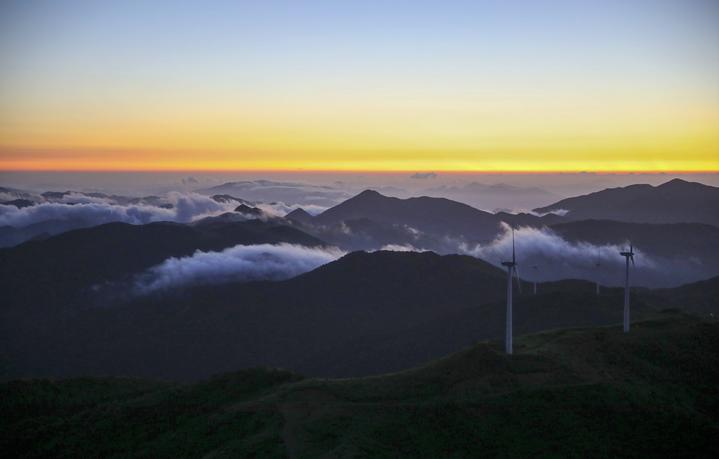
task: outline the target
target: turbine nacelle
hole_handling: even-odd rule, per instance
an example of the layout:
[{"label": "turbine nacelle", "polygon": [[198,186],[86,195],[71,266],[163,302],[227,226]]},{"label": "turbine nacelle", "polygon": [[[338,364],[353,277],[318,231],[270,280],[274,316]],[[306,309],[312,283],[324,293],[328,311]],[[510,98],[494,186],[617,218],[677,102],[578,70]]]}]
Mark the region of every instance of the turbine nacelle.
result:
[{"label": "turbine nacelle", "polygon": [[633,266],[634,264],[634,257],[635,253],[633,250],[633,245],[630,244],[630,247],[628,251],[620,252],[620,255],[626,257],[631,260]]}]

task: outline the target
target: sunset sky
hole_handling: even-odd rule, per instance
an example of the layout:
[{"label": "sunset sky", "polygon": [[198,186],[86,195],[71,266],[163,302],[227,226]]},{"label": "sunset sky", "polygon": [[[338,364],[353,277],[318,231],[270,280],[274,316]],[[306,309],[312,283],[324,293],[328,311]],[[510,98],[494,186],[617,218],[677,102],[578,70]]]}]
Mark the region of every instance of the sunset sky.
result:
[{"label": "sunset sky", "polygon": [[42,1],[12,0],[0,2],[0,170],[199,170],[552,171],[719,171],[719,2],[714,0],[358,1]]}]

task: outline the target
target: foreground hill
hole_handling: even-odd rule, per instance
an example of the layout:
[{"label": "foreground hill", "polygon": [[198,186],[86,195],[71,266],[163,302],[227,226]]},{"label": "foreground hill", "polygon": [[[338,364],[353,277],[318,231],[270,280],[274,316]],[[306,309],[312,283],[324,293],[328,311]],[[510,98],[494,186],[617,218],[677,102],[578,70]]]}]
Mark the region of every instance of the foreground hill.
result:
[{"label": "foreground hill", "polygon": [[146,457],[367,457],[390,456],[419,457],[714,457],[719,453],[716,438],[719,433],[719,323],[676,314],[664,314],[635,324],[630,334],[622,333],[619,326],[555,331],[517,338],[515,356],[503,355],[498,342],[485,342],[413,370],[375,377],[338,380],[306,380],[288,371],[255,369],[226,374],[198,384],[184,385],[124,379],[94,379],[17,381],[0,385],[0,453],[30,457],[74,456],[79,457],[141,456]]},{"label": "foreground hill", "polygon": [[[5,373],[16,376],[45,375],[63,376],[86,374],[136,375],[178,379],[196,379],[231,369],[265,364],[302,370],[314,368],[314,374],[337,375],[336,369],[329,365],[321,366],[327,348],[338,347],[358,340],[371,349],[375,336],[394,332],[466,306],[498,301],[504,294],[503,272],[491,265],[467,256],[439,256],[432,253],[358,252],[290,280],[274,282],[229,283],[133,297],[109,307],[86,306],[78,310],[58,309],[49,322],[41,316],[18,313],[31,328],[18,333],[11,329],[10,357],[5,360]],[[389,366],[381,359],[374,366],[348,355],[350,374],[365,374],[405,368],[426,359],[407,361],[398,367]]]},{"label": "foreground hill", "polygon": [[600,219],[647,223],[704,223],[719,226],[719,188],[695,182],[689,182],[679,179],[674,179],[658,186],[640,184],[608,189],[585,195],[564,199],[548,206],[535,209],[536,212],[568,211],[564,218],[568,220]]},{"label": "foreground hill", "polygon": [[[473,257],[453,255],[441,256],[432,253],[358,252],[286,281],[240,282],[186,288],[79,307],[64,306],[51,309],[51,313],[19,310],[7,317],[2,359],[3,379],[34,376],[125,375],[182,380],[195,380],[233,369],[264,365],[286,368],[313,376],[343,377],[368,375],[403,370],[460,349],[477,340],[503,337],[506,284],[504,271]],[[606,325],[622,321],[622,289],[605,289],[596,297],[593,284],[583,280],[538,284],[538,295],[515,292],[515,330],[521,334],[560,327]],[[633,319],[664,308],[685,306],[666,296],[646,296],[652,291],[635,291],[632,300]],[[706,307],[718,311],[716,296],[704,298]],[[708,290],[685,287],[698,298]]]}]

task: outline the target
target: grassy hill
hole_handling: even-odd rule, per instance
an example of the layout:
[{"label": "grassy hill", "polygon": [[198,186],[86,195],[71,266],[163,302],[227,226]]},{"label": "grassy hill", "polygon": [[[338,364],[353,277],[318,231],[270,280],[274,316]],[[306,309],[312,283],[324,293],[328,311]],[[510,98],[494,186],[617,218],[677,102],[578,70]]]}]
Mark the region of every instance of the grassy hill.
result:
[{"label": "grassy hill", "polygon": [[131,455],[141,457],[462,457],[717,457],[719,426],[719,322],[675,313],[663,313],[634,324],[631,334],[623,334],[619,326],[551,331],[517,338],[515,356],[504,356],[499,342],[483,342],[419,368],[380,376],[349,379],[306,379],[282,370],[255,369],[219,376],[202,383],[187,385],[120,379],[90,379],[17,381],[0,385],[0,452],[30,457],[117,457]]}]

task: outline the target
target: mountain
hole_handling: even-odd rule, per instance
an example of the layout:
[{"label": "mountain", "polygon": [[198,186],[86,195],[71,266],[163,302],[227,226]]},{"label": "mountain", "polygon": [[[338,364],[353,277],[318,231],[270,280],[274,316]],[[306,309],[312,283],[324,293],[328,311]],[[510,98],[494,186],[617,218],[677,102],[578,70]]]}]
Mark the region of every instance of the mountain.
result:
[{"label": "mountain", "polygon": [[254,181],[234,181],[211,187],[197,190],[197,192],[209,195],[223,194],[227,195],[240,196],[247,200],[259,202],[282,202],[286,204],[314,205],[326,207],[334,205],[347,197],[347,193],[341,189],[325,186],[293,182],[285,182],[266,180],[256,180]]},{"label": "mountain", "polygon": [[646,223],[703,223],[719,226],[719,188],[679,179],[674,179],[658,186],[643,184],[631,185],[626,187],[612,188],[581,196],[565,199],[548,206],[533,209],[539,213],[566,211],[566,220],[598,219]]},{"label": "mountain", "polygon": [[229,195],[225,194],[216,194],[209,197],[217,202],[221,203],[225,203],[236,202],[242,204],[251,204],[249,201]]},{"label": "mountain", "polygon": [[[476,304],[499,300],[504,293],[502,272],[490,265],[470,257],[440,257],[434,254],[380,252],[372,254],[356,253],[288,281],[237,283],[188,288],[178,291],[130,298],[127,302],[108,307],[85,306],[71,309],[64,302],[40,309],[37,305],[40,301],[27,298],[28,293],[16,293],[17,303],[35,305],[31,310],[15,310],[14,318],[33,327],[9,332],[16,341],[9,347],[18,350],[4,365],[14,375],[30,375],[43,366],[45,375],[96,374],[128,374],[181,379],[197,379],[220,371],[262,364],[302,368],[304,360],[319,362],[326,347],[363,336],[370,343],[374,334],[387,333],[425,321],[470,302]],[[38,314],[47,314],[48,310],[56,315],[49,324]],[[196,362],[187,367],[188,358]],[[330,375],[332,368],[325,368],[325,373]]]},{"label": "mountain", "polygon": [[259,218],[263,216],[264,212],[260,209],[256,207],[245,205],[247,204],[241,204],[235,208],[233,212],[244,214],[252,218]]},{"label": "mountain", "polygon": [[0,202],[0,204],[5,205],[11,205],[16,207],[20,209],[27,207],[30,207],[36,204],[36,202],[28,199],[14,199],[12,200]]},{"label": "mountain", "polygon": [[374,190],[367,190],[314,217],[318,224],[330,225],[357,219],[365,218],[380,224],[401,225],[411,227],[421,231],[435,234],[440,233],[450,236],[471,236],[481,239],[489,239],[497,233],[498,220],[493,214],[476,209],[468,205],[442,198],[420,197],[405,199],[384,196]]},{"label": "mountain", "polygon": [[643,293],[645,297],[654,304],[667,309],[678,308],[695,314],[714,318],[719,317],[719,275],[712,278],[697,282],[680,286],[675,288],[657,289]]},{"label": "mountain", "polygon": [[[500,224],[507,219],[449,199],[428,197],[416,197],[405,199],[385,196],[373,190],[367,190],[331,208],[316,216],[310,221],[304,220],[305,229],[323,239],[351,250],[362,249],[376,249],[388,245],[409,245],[442,253],[452,253],[457,251],[457,247],[463,243],[478,243],[491,241],[500,231]],[[546,223],[535,216],[529,216],[524,222],[530,225],[529,220],[540,226]]]},{"label": "mountain", "polygon": [[445,185],[427,189],[422,192],[428,196],[442,197],[465,203],[477,208],[486,210],[503,209],[529,209],[545,203],[558,199],[558,195],[536,187],[521,187],[501,183],[493,184],[484,184],[476,182],[472,182],[459,186]]},{"label": "mountain", "polygon": [[498,342],[482,342],[412,370],[369,378],[331,380],[306,379],[289,371],[259,368],[228,373],[191,385],[131,379],[97,378],[16,381],[0,385],[0,452],[5,456],[39,457],[71,455],[81,457],[386,457],[717,457],[719,366],[719,324],[714,320],[701,320],[676,313],[659,315],[635,324],[630,334],[623,334],[619,326],[559,330],[516,338],[514,356],[504,355]]},{"label": "mountain", "polygon": [[72,218],[51,218],[24,226],[20,227],[16,227],[8,225],[0,226],[0,248],[12,247],[27,241],[34,240],[40,240],[72,230],[91,227],[97,224],[96,219],[89,217],[77,216]]},{"label": "mountain", "polygon": [[[112,304],[84,304],[80,295],[41,309],[27,288],[13,295],[18,303],[32,306],[14,309],[4,318],[3,378],[27,376],[125,375],[181,380],[196,380],[216,373],[260,365],[280,367],[315,376],[361,376],[401,370],[456,351],[477,340],[499,338],[504,334],[506,281],[505,272],[474,257],[409,252],[356,252],[290,280],[235,283],[180,288],[176,290],[126,298]],[[605,288],[598,298],[591,283],[582,280],[538,284],[539,295],[515,292],[515,331],[525,333],[567,326],[607,325],[621,321],[622,290]],[[633,319],[667,307],[666,295],[657,301],[658,307],[637,290],[632,298]],[[715,298],[706,298],[705,303],[717,302]],[[63,277],[72,282],[72,272]]]},{"label": "mountain", "polygon": [[254,244],[286,242],[310,246],[322,245],[323,242],[296,229],[271,222],[254,220],[241,222],[210,222],[191,225],[163,222],[144,225],[132,225],[124,223],[112,223],[71,231],[42,240],[26,242],[15,247],[0,249],[0,290],[4,292],[3,307],[0,311],[16,308],[35,308],[49,303],[64,308],[70,306],[65,304],[79,301],[89,287],[100,283],[119,280],[138,273],[171,257],[189,256],[197,250],[219,250],[239,244]]},{"label": "mountain", "polygon": [[301,208],[297,208],[290,212],[285,216],[286,219],[303,224],[309,223],[313,220],[313,216]]},{"label": "mountain", "polygon": [[596,245],[606,245],[611,244],[621,246],[630,241],[643,252],[653,257],[669,259],[674,263],[684,263],[693,264],[697,268],[706,270],[705,278],[719,273],[719,227],[706,224],[692,223],[656,224],[636,223],[602,220],[584,220],[552,225],[550,228],[572,243],[587,242]]}]

